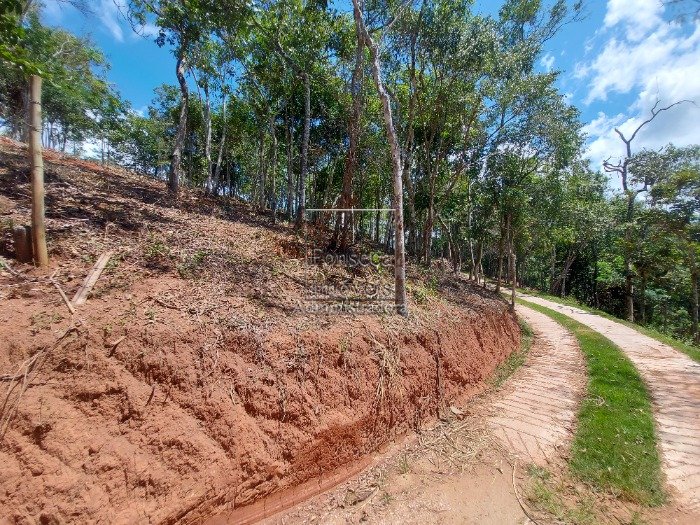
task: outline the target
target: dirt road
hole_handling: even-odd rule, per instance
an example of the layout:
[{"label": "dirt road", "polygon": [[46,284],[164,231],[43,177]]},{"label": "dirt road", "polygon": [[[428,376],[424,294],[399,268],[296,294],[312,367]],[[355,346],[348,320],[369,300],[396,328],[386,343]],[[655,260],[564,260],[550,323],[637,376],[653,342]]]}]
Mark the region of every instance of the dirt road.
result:
[{"label": "dirt road", "polygon": [[634,364],[646,384],[654,403],[654,414],[664,470],[668,485],[680,505],[695,512],[700,511],[700,364],[675,349],[622,324],[577,308],[563,305],[541,298],[520,294],[523,299],[558,311],[599,332],[616,344]]},{"label": "dirt road", "polygon": [[533,329],[535,337],[527,362],[506,384],[498,397],[491,402],[493,413],[489,420],[496,434],[507,448],[525,461],[546,466],[550,458],[557,455],[557,449],[566,449],[573,436],[578,408],[586,389],[585,362],[574,336],[548,316],[523,306],[517,306],[517,312]]}]

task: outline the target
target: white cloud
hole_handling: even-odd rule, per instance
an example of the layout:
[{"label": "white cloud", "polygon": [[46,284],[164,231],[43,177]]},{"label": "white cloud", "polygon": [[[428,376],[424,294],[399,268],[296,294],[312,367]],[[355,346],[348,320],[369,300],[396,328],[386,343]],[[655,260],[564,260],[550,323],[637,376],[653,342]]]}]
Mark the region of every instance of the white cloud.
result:
[{"label": "white cloud", "polygon": [[[123,0],[94,0],[88,3],[88,11],[80,14],[88,23],[93,22],[97,19],[105,30],[118,42],[124,42],[125,33],[131,33],[131,28],[122,14],[127,9]],[[42,17],[50,24],[61,25],[67,15],[78,13],[77,9],[70,4],[62,0],[44,0],[43,5]],[[147,24],[144,28],[144,34],[149,37],[153,34],[154,26]]]},{"label": "white cloud", "polygon": [[[617,158],[624,155],[623,144],[613,130],[616,126],[629,136],[650,114],[651,109],[658,99],[661,107],[683,99],[694,100],[700,104],[700,23],[696,23],[692,33],[676,24],[670,24],[663,20],[663,5],[657,0],[641,0],[632,2],[625,0],[609,0],[605,20],[606,29],[598,36],[604,39],[601,52],[589,62],[576,64],[574,76],[590,86],[585,101],[587,105],[598,101],[603,108],[610,95],[627,95],[631,102],[624,112],[611,117],[602,111],[585,129],[590,139],[588,155],[598,168],[607,157]],[[700,109],[690,104],[684,104],[660,115],[640,132],[633,145],[635,152],[644,147],[656,148],[671,142],[677,145],[700,144],[700,126],[696,125],[700,117]]]},{"label": "white cloud", "polygon": [[132,109],[132,113],[140,117],[145,117],[147,113],[148,109],[148,105],[144,105],[143,107],[137,108]]},{"label": "white cloud", "polygon": [[540,60],[540,65],[547,71],[545,72],[550,72],[553,68],[555,62],[555,58],[552,54],[548,53],[547,52]]},{"label": "white cloud", "polygon": [[659,25],[662,20],[660,15],[663,11],[663,3],[659,0],[609,0],[608,2],[606,15],[604,21],[605,27],[611,28],[621,24],[626,32],[627,38],[633,41],[640,41],[648,31]]},{"label": "white cloud", "polygon": [[122,27],[123,20],[118,6],[111,0],[100,0],[100,4],[96,13],[100,20],[106,28],[118,42],[124,42],[124,33]]}]

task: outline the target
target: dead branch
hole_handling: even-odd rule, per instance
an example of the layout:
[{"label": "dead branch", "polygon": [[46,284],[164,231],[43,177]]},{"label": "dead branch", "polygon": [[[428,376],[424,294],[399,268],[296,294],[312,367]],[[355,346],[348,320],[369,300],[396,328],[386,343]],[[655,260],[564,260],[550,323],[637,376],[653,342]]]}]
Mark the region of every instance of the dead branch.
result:
[{"label": "dead branch", "polygon": [[4,268],[4,269],[8,270],[9,273],[16,277],[20,278],[27,279],[27,277],[12,268],[8,262],[2,257],[0,257],[0,268]]}]

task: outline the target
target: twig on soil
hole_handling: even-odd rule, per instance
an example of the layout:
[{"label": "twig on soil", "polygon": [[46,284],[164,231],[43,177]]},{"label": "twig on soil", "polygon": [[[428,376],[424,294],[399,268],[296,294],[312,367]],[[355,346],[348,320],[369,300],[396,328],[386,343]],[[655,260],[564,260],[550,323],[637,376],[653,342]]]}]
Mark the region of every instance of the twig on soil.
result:
[{"label": "twig on soil", "polygon": [[148,399],[145,405],[146,408],[149,404],[150,404],[154,397],[156,388],[156,384],[155,383],[152,387],[152,390]]},{"label": "twig on soil", "polygon": [[515,473],[517,465],[517,460],[513,463],[512,474],[512,484],[515,495],[518,502],[521,508],[529,520],[533,522],[535,525],[539,525],[539,522],[534,518],[532,516],[524,504],[518,492],[515,481]]},{"label": "twig on soil", "polygon": [[[52,350],[56,348],[68,335],[77,330],[77,326],[73,324],[65,331],[51,347],[44,347],[22,363],[15,374],[11,376],[2,376],[2,380],[10,382],[5,398],[0,409],[0,439],[4,438],[12,419],[17,411],[22,397],[24,393],[30,385],[46,359]],[[18,384],[21,384],[20,388],[14,399],[10,400]]]},{"label": "twig on soil", "polygon": [[0,257],[0,267],[7,269],[13,276],[26,279],[24,275],[17,271],[13,269],[10,265],[4,258]]},{"label": "twig on soil", "polygon": [[150,296],[151,299],[159,305],[169,309],[177,310],[181,310],[182,308],[176,305],[166,303],[166,302],[154,296]]},{"label": "twig on soil", "polygon": [[54,277],[56,273],[56,271],[49,279],[52,284],[56,288],[64,302],[68,308],[71,314],[75,314],[75,309],[56,280],[55,281]]},{"label": "twig on soil", "polygon": [[360,512],[369,504],[379,491],[381,489],[377,486],[372,493],[371,493],[357,510],[356,513]]}]

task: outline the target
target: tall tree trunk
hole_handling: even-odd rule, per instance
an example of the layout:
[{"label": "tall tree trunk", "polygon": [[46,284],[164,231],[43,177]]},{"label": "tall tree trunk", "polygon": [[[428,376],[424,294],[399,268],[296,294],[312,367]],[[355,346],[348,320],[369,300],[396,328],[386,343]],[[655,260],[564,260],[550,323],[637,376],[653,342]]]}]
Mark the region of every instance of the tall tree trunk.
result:
[{"label": "tall tree trunk", "polygon": [[213,192],[211,147],[212,141],[212,129],[211,106],[208,83],[206,81],[203,88],[205,95],[204,113],[205,135],[205,150],[206,180],[206,186],[205,191],[208,193]]},{"label": "tall tree trunk", "polygon": [[286,161],[287,165],[286,169],[287,183],[286,206],[286,213],[290,221],[292,220],[293,214],[295,191],[293,164],[293,140],[292,125],[287,106],[285,110],[285,121],[286,143]]},{"label": "tall tree trunk", "polygon": [[276,185],[277,165],[277,146],[278,148],[275,123],[276,119],[276,115],[272,114],[271,113],[269,126],[270,126],[271,141],[270,168],[270,194],[268,198],[272,213],[272,220],[273,224],[276,223],[277,207]]},{"label": "tall tree trunk", "polygon": [[265,134],[264,129],[262,126],[260,130],[258,156],[258,175],[255,192],[254,199],[255,206],[263,211],[266,207],[265,198],[266,175],[265,148]]},{"label": "tall tree trunk", "polygon": [[474,277],[476,284],[479,284],[481,278],[483,277],[482,272],[483,247],[484,244],[483,239],[478,242],[476,261],[474,265]]},{"label": "tall tree trunk", "polygon": [[[377,244],[379,243],[380,229],[381,212],[376,210],[375,218],[374,239]],[[381,208],[381,191],[380,184],[377,184],[376,199],[376,207],[377,209]]]},{"label": "tall tree trunk", "polygon": [[49,263],[46,240],[45,221],[45,196],[43,163],[41,139],[42,129],[41,104],[42,90],[42,78],[33,74],[30,78],[30,94],[28,135],[29,141],[28,149],[31,172],[32,196],[32,209],[31,213],[33,254],[35,263],[40,267],[47,267]]},{"label": "tall tree trunk", "polygon": [[406,298],[405,275],[405,260],[402,175],[403,169],[398,140],[393,120],[390,98],[383,84],[378,46],[372,39],[364,23],[358,0],[353,0],[354,14],[357,31],[363,38],[370,52],[374,80],[382,105],[386,131],[391,151],[393,178],[394,232],[395,286],[395,304],[397,312],[401,315],[408,316],[408,311]]},{"label": "tall tree trunk", "polygon": [[449,226],[438,213],[437,217],[444,231],[448,241],[447,245],[448,249],[448,256],[452,265],[452,270],[455,274],[459,273],[461,264],[460,255],[460,250],[452,233],[451,227]]},{"label": "tall tree trunk", "polygon": [[218,194],[221,186],[221,168],[223,160],[223,155],[226,139],[226,131],[227,127],[226,122],[226,111],[227,101],[224,97],[222,112],[222,133],[218,151],[216,166],[214,175],[215,193]]},{"label": "tall tree trunk", "polygon": [[185,76],[186,64],[186,59],[184,55],[184,51],[180,49],[176,65],[176,74],[179,84],[182,98],[178,125],[171,159],[169,175],[168,188],[171,193],[177,194],[182,173],[182,151],[184,144],[186,135],[188,102],[189,92]]},{"label": "tall tree trunk", "polygon": [[431,261],[432,239],[434,224],[434,199],[433,186],[431,183],[431,189],[428,207],[426,213],[426,220],[424,228],[423,251],[423,259],[426,266],[430,267]]},{"label": "tall tree trunk", "polygon": [[304,100],[304,118],[302,142],[300,178],[299,184],[300,188],[299,197],[299,204],[297,212],[297,225],[300,226],[305,220],[306,198],[306,187],[308,168],[308,154],[310,135],[311,105],[310,101],[311,97],[310,82],[310,77],[308,73],[303,72]]},{"label": "tall tree trunk", "polygon": [[631,223],[633,218],[635,194],[631,191],[627,191],[627,224],[625,228],[624,268],[625,274],[625,299],[626,319],[631,322],[635,321],[634,310],[634,293],[633,276],[631,258],[631,244],[632,228]]},{"label": "tall tree trunk", "polygon": [[503,269],[504,235],[504,228],[501,224],[501,229],[498,246],[498,268],[497,272],[496,293],[500,293],[502,279]]},{"label": "tall tree trunk", "polygon": [[[357,169],[358,161],[357,157],[358,151],[360,127],[360,121],[362,114],[362,86],[364,67],[364,41],[358,33],[356,46],[355,63],[351,79],[352,111],[348,126],[349,146],[346,159],[343,177],[342,194],[340,208],[345,209],[351,208],[353,204],[353,197],[352,193],[354,176]],[[336,220],[341,223],[339,234],[341,238],[335,243],[341,252],[348,251],[349,233],[353,227],[353,216],[347,212],[339,212]]]},{"label": "tall tree trunk", "polygon": [[417,217],[415,205],[415,188],[411,176],[413,160],[414,140],[415,136],[414,129],[414,124],[416,109],[417,88],[416,83],[416,46],[418,27],[420,20],[419,16],[419,21],[414,28],[411,38],[410,93],[408,110],[407,131],[406,144],[404,150],[404,167],[403,172],[404,182],[407,192],[407,204],[408,218],[407,222],[408,236],[408,252],[417,256]]}]

